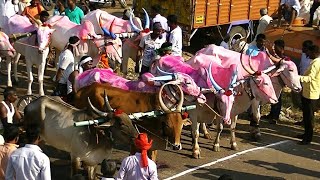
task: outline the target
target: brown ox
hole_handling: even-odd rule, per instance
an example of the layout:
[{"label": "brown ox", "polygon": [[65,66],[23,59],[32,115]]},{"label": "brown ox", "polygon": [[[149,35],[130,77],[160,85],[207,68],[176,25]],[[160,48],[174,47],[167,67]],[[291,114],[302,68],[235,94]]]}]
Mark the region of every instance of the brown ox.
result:
[{"label": "brown ox", "polygon": [[[162,110],[165,112],[164,116],[158,119],[158,123],[151,123],[153,121],[150,120],[150,124],[143,122],[143,126],[148,130],[152,129],[155,130],[163,130],[162,133],[167,136],[172,143],[175,150],[178,150],[182,148],[180,140],[181,133],[183,125],[189,125],[191,120],[182,118],[181,112],[184,96],[181,88],[177,86],[180,92],[181,97],[179,102],[176,108],[176,110],[172,111],[164,104],[162,98],[158,95],[161,94],[164,86],[171,84],[172,83],[167,83],[161,87],[159,93],[151,93],[137,92],[127,91],[117,88],[111,86],[107,84],[92,83],[94,84],[83,88],[78,91],[75,98],[75,106],[78,108],[83,108],[88,106],[87,101],[83,101],[83,99],[87,99],[89,97],[91,99],[94,106],[101,110],[105,110],[104,103],[104,91],[106,91],[111,107],[117,109],[122,110],[126,113],[147,112],[157,110]],[[156,133],[151,133],[152,136]]]}]

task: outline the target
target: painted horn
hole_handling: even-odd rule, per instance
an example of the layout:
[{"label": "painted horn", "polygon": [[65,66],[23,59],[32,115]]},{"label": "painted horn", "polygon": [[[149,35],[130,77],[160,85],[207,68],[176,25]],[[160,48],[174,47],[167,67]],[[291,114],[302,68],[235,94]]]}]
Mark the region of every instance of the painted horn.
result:
[{"label": "painted horn", "polygon": [[268,73],[275,69],[276,67],[277,66],[273,65],[271,66],[261,72],[267,74]]},{"label": "painted horn", "polygon": [[231,78],[230,84],[229,85],[229,89],[230,89],[234,88],[231,86],[236,83],[237,77],[238,72],[237,69],[236,69],[233,74]]},{"label": "painted horn", "polygon": [[99,110],[95,107],[93,106],[91,102],[89,96],[88,98],[88,102],[91,110],[96,114],[101,117],[107,117],[108,113],[104,112],[103,112]]},{"label": "painted horn", "polygon": [[169,75],[173,76],[174,74],[175,73],[171,73],[161,70],[159,66],[157,66],[157,69],[161,75]]},{"label": "painted horn", "polygon": [[111,106],[108,99],[106,91],[104,89],[104,105],[107,112],[113,112],[114,110]]},{"label": "painted horn", "polygon": [[117,36],[112,32],[112,30],[114,23],[115,19],[115,17],[110,25],[109,32],[110,32],[110,36],[112,39],[116,39]]},{"label": "painted horn", "polygon": [[[254,75],[256,73],[250,69],[247,69],[243,62],[243,57],[242,59],[243,53],[240,53],[240,60],[241,64],[245,71],[251,75]],[[243,51],[242,49],[241,51]]]},{"label": "painted horn", "polygon": [[212,69],[211,71],[212,65],[212,61],[209,66],[209,72],[208,73],[210,81],[213,86],[218,93],[220,91],[223,90],[215,81],[212,75]]},{"label": "painted horn", "polygon": [[140,33],[141,30],[134,24],[132,19],[133,17],[132,13],[129,18],[130,24],[133,30],[134,31],[138,33]]},{"label": "painted horn", "polygon": [[145,19],[146,23],[145,24],[145,29],[149,29],[150,27],[150,20],[149,16],[147,12],[144,8],[141,9],[144,11],[145,15]]},{"label": "painted horn", "polygon": [[180,99],[179,103],[178,103],[176,111],[179,112],[183,111],[182,110],[182,108],[184,100],[184,94],[180,86],[176,84],[176,85],[178,88],[180,92],[180,97],[181,95]]},{"label": "painted horn", "polygon": [[163,88],[169,83],[164,83],[166,84],[163,84],[160,88],[158,96],[158,98],[160,105],[161,109],[166,113],[170,113],[171,111],[164,103],[161,96],[162,94]]},{"label": "painted horn", "polygon": [[169,113],[172,112],[164,103],[161,97],[162,92],[165,86],[168,85],[176,85],[178,88],[180,92],[181,97],[177,106],[176,111],[177,112],[181,112],[184,99],[184,94],[180,86],[174,83],[174,81],[173,81],[166,83],[162,85],[159,91],[158,97],[160,105],[160,106],[165,113]]}]

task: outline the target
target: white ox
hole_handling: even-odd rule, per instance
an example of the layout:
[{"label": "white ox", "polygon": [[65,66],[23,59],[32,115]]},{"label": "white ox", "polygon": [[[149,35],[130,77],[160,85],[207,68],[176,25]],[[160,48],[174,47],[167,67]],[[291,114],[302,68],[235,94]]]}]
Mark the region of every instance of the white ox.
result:
[{"label": "white ox", "polygon": [[[45,141],[46,143],[58,149],[66,151],[70,153],[71,159],[73,166],[73,174],[76,174],[78,169],[80,168],[80,161],[82,161],[87,168],[89,179],[91,180],[95,179],[95,167],[104,159],[110,158],[113,142],[129,145],[132,141],[136,137],[137,133],[128,115],[123,113],[120,114],[116,114],[110,111],[108,112],[102,112],[93,107],[89,99],[91,110],[80,110],[70,105],[65,103],[60,99],[43,96],[33,101],[27,105],[24,111],[24,120],[25,126],[39,124],[42,128],[41,136]],[[93,112],[98,115],[98,119],[107,121],[104,123],[96,126],[96,128],[88,128],[88,126],[74,127],[74,123],[89,120],[95,119],[95,116],[89,115]],[[108,105],[108,110],[112,109]]]},{"label": "white ox", "polygon": [[127,75],[128,67],[128,63],[129,57],[137,63],[138,62],[136,59],[139,48],[139,44],[142,37],[150,33],[149,26],[149,17],[144,8],[146,23],[144,28],[142,27],[140,18],[134,16],[132,12],[131,13],[130,20],[124,20],[108,13],[104,11],[98,10],[93,11],[87,14],[84,18],[84,20],[88,20],[93,23],[94,27],[96,33],[105,33],[101,28],[109,29],[112,34],[118,37],[125,38],[123,44],[122,51],[122,55],[121,72]]},{"label": "white ox", "polygon": [[[193,69],[187,64],[183,63],[180,58],[172,56],[166,56],[158,61],[157,64],[160,68],[170,72],[183,72],[189,74],[200,87],[204,87],[200,83],[208,81],[213,85],[216,94],[206,94],[207,101],[207,105],[197,104],[197,109],[189,112],[192,123],[193,145],[193,157],[198,158],[200,157],[200,151],[198,143],[198,138],[199,134],[198,130],[199,126],[198,122],[211,122],[215,119],[222,131],[223,126],[223,122],[230,124],[233,131],[237,123],[234,121],[229,122],[234,101],[239,91],[243,91],[244,88],[238,87],[241,83],[235,81],[233,75],[230,81],[230,72],[218,67],[216,62],[213,61],[210,63],[210,67],[206,68]],[[246,87],[260,100],[267,102],[276,103],[276,97],[270,78],[265,74],[260,75],[256,77],[252,76],[245,80],[242,80]],[[202,54],[196,57],[206,61],[210,61],[209,59],[214,57]],[[232,134],[232,149],[236,149],[235,134]],[[209,69],[205,75],[195,75],[199,73],[195,73],[207,69]],[[218,131],[216,140],[214,144],[219,144],[220,131]],[[216,116],[215,110],[217,110],[222,116]],[[215,67],[212,62],[216,63]],[[233,65],[230,69],[234,69]],[[210,77],[206,77],[208,73]]]},{"label": "white ox", "polygon": [[[115,61],[121,63],[122,51],[122,41],[118,38],[114,39],[107,39],[102,36],[96,34],[93,24],[89,21],[85,20],[79,25],[76,24],[70,21],[68,17],[64,16],[54,16],[45,23],[50,24],[55,31],[52,35],[52,41],[51,46],[56,48],[56,55],[60,55],[60,53],[65,47],[68,41],[71,36],[75,36],[79,37],[81,41],[78,47],[79,55],[75,58],[76,64],[83,55],[87,55],[91,56],[94,60],[94,64],[98,63],[101,53],[106,53],[110,60],[114,61],[109,61],[110,65],[114,68]],[[56,58],[56,64],[58,61],[58,56]]]},{"label": "white ox", "polygon": [[[42,96],[44,95],[43,84],[43,80],[46,61],[49,51],[49,46],[51,35],[54,30],[49,28],[48,26],[44,26],[40,25],[39,27],[30,23],[29,19],[26,17],[18,15],[15,15],[10,18],[8,23],[9,29],[10,34],[30,32],[35,32],[35,35],[30,36],[19,40],[14,43],[14,47],[17,53],[13,60],[14,64],[14,76],[16,81],[18,81],[17,72],[17,64],[21,54],[25,56],[28,78],[28,85],[27,94],[30,95],[32,94],[31,86],[33,81],[32,68],[34,64],[38,66],[39,95]],[[8,80],[7,86],[12,86],[11,75],[11,64],[12,60],[8,58],[7,60]]]},{"label": "white ox", "polygon": [[[272,70],[272,82],[275,88],[276,96],[279,97],[281,91],[278,83],[280,79],[284,82],[284,84],[296,91],[300,91],[301,87],[298,76],[297,72],[297,68],[294,63],[290,61],[286,61],[280,62],[279,69],[273,70],[275,66],[265,54],[261,53],[256,57],[251,58],[251,57],[232,51],[226,50],[220,47],[213,45],[211,45],[199,51],[197,54],[206,54],[214,56],[218,58],[205,59],[197,58],[195,57],[186,62],[196,68],[205,68],[209,66],[210,61],[214,61],[219,60],[223,66],[227,66],[231,64],[237,64],[239,68],[239,77],[248,77],[252,75],[264,75],[260,72],[266,71],[266,72]],[[232,137],[231,140],[231,148],[236,149],[234,129],[237,117],[237,115],[245,111],[252,105],[252,110],[254,117],[254,121],[250,123],[251,129],[251,133],[256,140],[260,139],[261,134],[260,133],[259,125],[260,117],[260,110],[259,105],[266,103],[261,99],[258,98],[258,96],[254,96],[254,94],[251,89],[250,91],[246,90],[241,93],[242,95],[236,97],[234,105],[231,114],[232,119],[231,132]],[[217,127],[218,135],[216,138],[216,142],[214,146],[214,150],[217,151],[219,150],[219,136],[221,132],[223,127]],[[196,156],[200,154],[200,150],[198,144],[196,142],[193,150]],[[202,115],[201,122],[209,122],[209,117],[204,115],[204,113],[199,113],[197,114]],[[199,132],[197,131],[193,134],[198,138],[199,136]],[[245,58],[239,58],[239,56],[243,57]]]}]

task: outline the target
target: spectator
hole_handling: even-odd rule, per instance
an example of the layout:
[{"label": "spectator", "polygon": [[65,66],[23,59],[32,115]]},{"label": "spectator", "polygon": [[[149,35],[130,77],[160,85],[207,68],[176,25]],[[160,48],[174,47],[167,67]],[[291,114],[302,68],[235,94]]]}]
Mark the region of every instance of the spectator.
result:
[{"label": "spectator", "polygon": [[[164,31],[162,33],[163,38],[167,39],[167,35],[166,32],[170,29],[168,28],[167,19],[165,17],[161,16],[160,12],[161,10],[161,6],[159,5],[155,5],[151,7],[151,13],[152,21],[152,25],[157,22],[159,22],[161,24],[162,28]],[[151,27],[152,29],[154,28],[152,27]]]},{"label": "spectator", "polygon": [[85,15],[90,12],[89,4],[87,4],[86,0],[80,0],[81,5],[80,3],[80,9],[83,11],[84,15]]},{"label": "spectator", "polygon": [[28,179],[29,180],[33,179],[42,180],[51,180],[50,163],[49,159],[42,151],[38,145],[40,141],[40,130],[41,132],[40,126],[34,125],[29,125],[26,130],[26,135],[28,142],[25,147],[19,148],[12,153],[9,159],[6,171],[6,180],[13,180],[11,179],[20,180],[24,180]]},{"label": "spectator", "polygon": [[220,46],[224,47],[226,49],[230,49],[229,46],[228,41],[229,43],[230,38],[229,34],[226,34],[226,35],[223,40],[220,44]]},{"label": "spectator", "polygon": [[49,14],[47,11],[41,11],[39,15],[40,15],[40,21],[43,23],[45,23],[48,19],[50,15]]},{"label": "spectator", "polygon": [[12,87],[7,87],[4,91],[3,93],[4,99],[5,100],[0,103],[0,111],[1,125],[4,127],[0,127],[0,129],[4,128],[5,129],[10,124],[18,124],[22,118],[21,114],[19,112],[14,104],[16,101],[18,97],[16,91],[16,89]]},{"label": "spectator", "polygon": [[302,142],[301,140],[300,144],[305,145],[310,144],[312,140],[313,136],[313,132],[314,114],[317,100],[319,99],[320,93],[320,57],[319,59],[320,53],[319,46],[316,45],[312,45],[309,49],[308,55],[312,60],[308,68],[304,74],[303,76],[300,76],[300,80],[302,83],[303,88],[302,93],[302,101],[303,119],[305,131],[303,137]]},{"label": "spectator", "polygon": [[250,44],[246,52],[247,55],[256,56],[258,55],[260,51],[265,51],[266,37],[264,34],[258,34],[256,40],[256,44],[254,45],[255,44]]},{"label": "spectator", "polygon": [[302,75],[305,73],[310,64],[311,60],[307,55],[307,52],[309,48],[313,45],[313,42],[311,40],[307,40],[303,42],[302,47],[302,53],[300,62],[299,67],[299,74]]},{"label": "spectator", "polygon": [[313,3],[310,9],[310,18],[308,24],[305,25],[305,27],[312,27],[313,22],[314,18],[314,14],[317,9],[320,5],[320,0],[313,0]]},{"label": "spectator", "polygon": [[65,14],[70,20],[71,21],[77,24],[81,24],[81,20],[83,19],[84,15],[83,11],[77,6],[76,5],[76,0],[67,0],[67,3],[68,7],[69,8],[65,9]]},{"label": "spectator", "polygon": [[280,5],[278,11],[278,27],[280,27],[282,17],[284,17],[285,21],[289,23],[289,28],[293,27],[292,26],[292,24],[295,19],[299,14],[299,12],[301,8],[299,0],[281,0]]},{"label": "spectator", "polygon": [[6,30],[4,29],[8,28],[7,25],[9,18],[16,14],[15,9],[15,7],[11,0],[1,0],[0,3],[0,30],[2,29]]},{"label": "spectator", "polygon": [[0,172],[0,178],[1,180],[5,179],[5,174],[7,166],[8,160],[12,152],[17,149],[18,145],[17,145],[19,138],[19,129],[17,126],[13,125],[10,125],[5,129],[4,134],[5,144],[0,146],[0,167],[1,165]]},{"label": "spectator", "polygon": [[[93,68],[93,59],[89,56],[84,56],[80,59],[79,66],[78,64],[79,68],[76,70],[75,70],[69,75],[67,85],[68,83],[67,92],[67,103],[68,101],[71,105],[73,102],[73,98],[77,91],[76,90],[76,77],[83,72],[89,70]],[[68,86],[72,85],[71,86],[71,87]]]},{"label": "spectator", "polygon": [[139,53],[138,54],[137,60],[140,60],[142,52],[140,51],[143,51],[142,64],[142,66],[140,74],[142,74],[149,71],[150,66],[156,55],[155,50],[159,49],[164,42],[165,42],[165,38],[161,38],[161,35],[163,31],[162,27],[160,23],[154,23],[153,26],[153,32],[150,34],[142,38],[139,45],[140,49]]},{"label": "spectator", "polygon": [[101,173],[103,174],[103,178],[100,180],[114,180],[113,176],[114,176],[117,169],[116,168],[116,162],[114,161],[108,161],[104,159],[101,164]]},{"label": "spectator", "polygon": [[65,15],[65,11],[64,2],[63,4],[62,0],[57,0],[55,9],[54,10],[53,15]]},{"label": "spectator", "polygon": [[176,24],[178,23],[177,16],[175,15],[170,15],[167,17],[168,21],[168,26],[170,27],[170,31],[169,38],[168,42],[172,43],[172,55],[177,56],[182,56],[182,32],[181,28]]},{"label": "spectator", "polygon": [[68,93],[72,92],[72,86],[68,79],[70,75],[74,70],[74,56],[78,56],[79,54],[77,45],[78,46],[80,42],[80,40],[77,36],[73,36],[69,38],[69,42],[66,46],[65,50],[61,52],[60,56],[59,57],[58,68],[59,68],[56,74],[56,77],[55,82],[57,83],[57,87],[53,95],[66,97]]},{"label": "spectator", "polygon": [[17,9],[16,10],[17,14],[22,15],[23,12],[26,7],[30,5],[30,4],[29,0],[19,0],[19,2],[17,4]]},{"label": "spectator", "polygon": [[152,144],[152,140],[148,141],[148,139],[147,134],[141,132],[135,140],[135,145],[138,150],[140,150],[140,152],[136,153],[133,155],[126,158],[122,161],[121,166],[116,179],[119,180],[125,179],[126,180],[136,179],[143,180],[156,180],[158,179],[157,174],[157,168],[155,162],[148,158],[147,154],[147,150],[151,149]]},{"label": "spectator", "polygon": [[27,16],[30,20],[32,22],[35,20],[33,19],[39,20],[40,18],[40,12],[44,11],[44,9],[42,5],[40,4],[38,0],[31,0],[30,5],[31,6],[27,6],[22,13],[23,16]]},{"label": "spectator", "polygon": [[[276,124],[277,120],[279,120],[281,110],[282,102],[282,98],[281,93],[278,99],[278,103],[274,104],[271,105],[271,110],[269,114],[265,116],[261,117],[267,119],[268,119],[270,124]],[[275,58],[280,59],[282,59],[286,61],[291,61],[291,59],[287,56],[285,56],[284,51],[285,43],[284,41],[279,39],[280,40],[276,40],[274,43],[273,49]]]},{"label": "spectator", "polygon": [[256,39],[258,34],[262,34],[266,31],[265,30],[270,23],[271,23],[273,19],[268,15],[268,11],[267,8],[261,8],[260,11],[261,18],[259,20],[259,25],[258,25],[255,39]]}]

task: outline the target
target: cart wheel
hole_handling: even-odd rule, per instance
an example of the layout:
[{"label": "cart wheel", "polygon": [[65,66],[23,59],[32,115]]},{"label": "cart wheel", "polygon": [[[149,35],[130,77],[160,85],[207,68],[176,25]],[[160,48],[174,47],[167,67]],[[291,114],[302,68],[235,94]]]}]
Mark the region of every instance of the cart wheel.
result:
[{"label": "cart wheel", "polygon": [[46,11],[51,11],[54,7],[54,2],[53,4],[52,0],[40,0],[40,1],[42,5]]},{"label": "cart wheel", "polygon": [[246,31],[243,27],[239,26],[234,26],[236,27],[232,27],[229,33],[230,38],[228,43],[230,48],[231,46],[232,48],[232,41],[235,40],[243,38],[247,36],[247,32]]},{"label": "cart wheel", "polygon": [[20,98],[17,104],[17,108],[19,112],[23,114],[24,112],[24,108],[30,103],[34,100],[37,99],[37,96],[31,95],[27,95],[20,97]]}]

